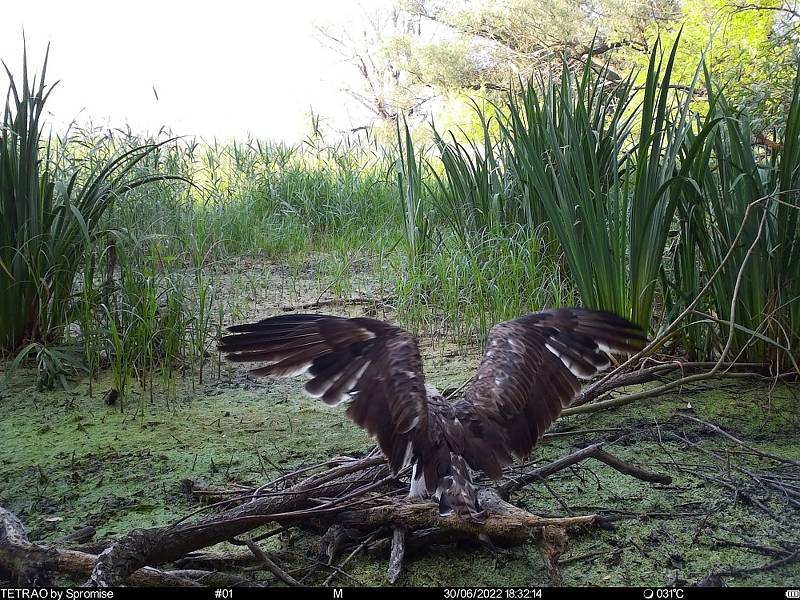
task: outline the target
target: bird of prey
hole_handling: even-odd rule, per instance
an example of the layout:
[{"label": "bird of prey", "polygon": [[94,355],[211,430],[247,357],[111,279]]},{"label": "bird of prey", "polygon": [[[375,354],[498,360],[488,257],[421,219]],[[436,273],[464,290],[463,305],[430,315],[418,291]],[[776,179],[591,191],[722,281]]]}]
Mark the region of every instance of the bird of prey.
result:
[{"label": "bird of prey", "polygon": [[484,354],[475,375],[458,401],[450,403],[425,380],[419,348],[413,335],[403,329],[373,318],[348,318],[316,314],[286,314],[228,328],[231,334],[223,337],[218,346],[230,361],[265,363],[250,372],[256,375],[292,376],[302,374],[310,376],[304,391],[330,405],[347,404],[347,417],[375,437],[393,472],[413,464],[410,497],[436,497],[441,514],[456,514],[470,521],[482,520],[469,469],[483,472],[495,480],[514,457],[526,457],[550,425],[581,391],[580,379],[588,379],[611,364],[606,352],[632,353],[642,348],[647,340],[638,326],[612,313],[578,308],[561,308],[531,314],[493,326],[487,340]]}]

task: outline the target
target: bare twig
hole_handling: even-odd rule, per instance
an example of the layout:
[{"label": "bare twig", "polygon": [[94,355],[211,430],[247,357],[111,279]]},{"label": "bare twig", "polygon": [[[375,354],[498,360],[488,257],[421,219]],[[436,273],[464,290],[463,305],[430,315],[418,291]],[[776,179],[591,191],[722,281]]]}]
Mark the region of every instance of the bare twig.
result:
[{"label": "bare twig", "polygon": [[313,302],[306,303],[299,305],[285,305],[281,306],[281,310],[288,312],[299,310],[304,310],[320,308],[331,306],[354,305],[380,306],[392,308],[391,301],[395,298],[391,297],[377,299],[371,298],[357,298],[335,299],[324,300],[320,299]]},{"label": "bare twig", "polygon": [[652,473],[625,462],[603,450],[603,443],[596,443],[550,463],[523,475],[515,477],[503,485],[498,487],[498,492],[507,499],[511,493],[530,483],[536,482],[552,474],[589,458],[594,458],[603,462],[622,473],[645,481],[666,484],[672,483],[671,477]]},{"label": "bare twig", "polygon": [[253,541],[248,539],[246,543],[248,547],[253,553],[269,571],[279,579],[288,585],[294,587],[299,587],[302,585],[282,569]]},{"label": "bare twig", "polygon": [[400,527],[394,527],[393,532],[389,564],[387,571],[387,579],[390,584],[394,584],[399,577],[402,569],[402,565],[405,552],[405,540],[406,532],[404,528]]},{"label": "bare twig", "polygon": [[758,566],[754,567],[738,568],[730,567],[713,572],[719,576],[734,576],[743,575],[765,571],[769,571],[800,560],[800,550],[798,550],[793,553],[783,558]]},{"label": "bare twig", "polygon": [[377,531],[366,538],[363,542],[362,542],[344,559],[335,572],[331,573],[328,578],[324,581],[323,585],[328,585],[332,581],[336,574],[343,571],[344,566],[355,556],[360,552],[371,542],[378,537],[379,532]]},{"label": "bare twig", "polygon": [[732,441],[738,445],[750,451],[755,454],[778,462],[792,464],[796,466],[800,466],[800,461],[774,455],[760,450],[748,444],[717,426],[694,416],[682,413],[678,413],[679,417],[691,420],[701,424]]}]

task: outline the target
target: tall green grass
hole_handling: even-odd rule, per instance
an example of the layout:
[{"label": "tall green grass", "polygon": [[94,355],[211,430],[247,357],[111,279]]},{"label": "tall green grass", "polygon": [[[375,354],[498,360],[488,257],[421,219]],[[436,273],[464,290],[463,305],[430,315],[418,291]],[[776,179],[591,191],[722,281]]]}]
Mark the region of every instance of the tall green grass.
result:
[{"label": "tall green grass", "polygon": [[728,101],[723,91],[707,76],[706,88],[709,92],[709,111],[696,128],[708,132],[690,174],[694,185],[686,187],[681,209],[680,239],[675,258],[676,284],[667,297],[677,307],[686,306],[709,275],[715,271],[732,248],[732,257],[712,283],[712,292],[698,321],[705,326],[687,331],[686,344],[692,354],[720,352],[731,338],[729,358],[773,364],[780,368],[797,368],[800,352],[800,75],[798,70],[784,134],[769,152],[754,144],[747,113],[738,112]]},{"label": "tall green grass", "polygon": [[531,191],[531,201],[540,203],[549,223],[563,250],[584,305],[615,311],[649,328],[664,252],[682,182],[678,160],[692,122],[688,110],[695,83],[684,93],[675,93],[670,84],[678,42],[665,57],[657,43],[653,49],[642,92],[636,95],[633,74],[618,83],[609,78],[607,70],[596,75],[589,60],[582,73],[574,74],[564,67],[559,82],[549,82],[541,92],[531,83],[508,99],[509,117],[502,133],[513,152],[515,173]]},{"label": "tall green grass", "polygon": [[463,143],[453,134],[447,141],[433,128],[434,142],[438,155],[430,155],[424,150],[415,150],[415,143],[407,127],[398,131],[397,190],[400,209],[404,218],[402,262],[396,266],[395,288],[398,299],[398,318],[409,327],[460,342],[474,343],[483,339],[494,324],[546,306],[575,303],[574,289],[566,277],[557,253],[521,205],[522,196],[511,172],[499,158],[504,149],[492,136],[489,120],[481,113],[483,140]]},{"label": "tall green grass", "polygon": [[536,226],[540,221],[531,217],[530,212],[519,208],[524,205],[518,195],[520,191],[512,171],[504,167],[503,148],[491,131],[492,119],[485,114],[480,105],[473,103],[481,125],[481,139],[461,142],[452,131],[446,140],[433,126],[434,139],[442,169],[432,168],[430,172],[435,181],[433,195],[440,216],[464,246],[468,246],[475,236],[481,237],[485,232],[499,233],[504,229],[517,224]]},{"label": "tall green grass", "polygon": [[572,305],[577,302],[574,287],[558,261],[553,259],[553,251],[539,235],[532,235],[522,226],[515,226],[502,233],[485,232],[481,235],[470,236],[466,245],[457,235],[451,235],[440,241],[424,266],[406,270],[395,282],[395,290],[398,297],[398,319],[409,327],[435,337],[470,345],[482,342],[493,325],[545,307]]},{"label": "tall green grass", "polygon": [[146,184],[162,180],[166,176],[131,173],[157,146],[152,144],[132,148],[86,169],[77,168],[67,172],[61,169],[49,143],[42,140],[42,114],[51,90],[45,83],[47,60],[46,55],[38,84],[29,78],[27,60],[24,55],[21,89],[8,68],[9,88],[0,137],[0,299],[0,350],[14,351],[26,343],[50,343],[59,340],[71,318],[73,283],[83,263],[86,250],[102,233],[102,217],[118,199]]},{"label": "tall green grass", "polygon": [[[442,309],[445,327],[458,332],[485,332],[487,321],[511,313],[501,306],[540,308],[544,305],[507,302],[510,296],[534,298],[545,303],[571,299],[548,293],[532,294],[494,250],[513,260],[520,258],[519,247],[540,248],[531,257],[537,264],[523,276],[547,291],[563,252],[567,275],[584,305],[619,312],[653,331],[672,320],[711,283],[711,291],[700,303],[694,326],[683,327],[680,350],[695,358],[712,359],[728,348],[731,357],[798,369],[800,322],[800,241],[798,205],[800,182],[800,83],[795,82],[795,94],[783,136],[769,154],[755,144],[747,115],[737,112],[708,74],[702,82],[703,63],[700,59],[691,82],[673,82],[678,40],[667,50],[655,44],[644,76],[632,72],[621,81],[589,62],[577,73],[564,67],[557,80],[526,83],[510,94],[504,107],[491,107],[499,131],[492,135],[489,113],[476,103],[483,139],[465,141],[433,131],[436,155],[414,154],[409,133],[400,147],[402,203],[405,210],[407,254],[424,247],[428,261],[412,256],[408,282],[398,284],[408,297],[409,314],[424,315],[424,304]],[[730,251],[732,256],[712,282],[711,278]],[[503,279],[517,282],[516,293]]]},{"label": "tall green grass", "polygon": [[[387,232],[396,230],[398,218],[393,208],[393,182],[389,169],[392,159],[374,144],[360,145],[345,141],[330,146],[312,143],[290,146],[251,139],[223,144],[215,140],[208,144],[192,139],[179,139],[165,144],[141,168],[192,178],[194,186],[166,185],[144,188],[116,207],[109,217],[110,226],[138,232],[148,245],[147,251],[158,249],[163,256],[187,259],[186,249],[200,241],[211,260],[246,254],[271,258],[337,246],[342,240],[356,244],[365,236],[373,237],[376,245],[386,239]],[[120,134],[109,138],[97,130],[83,131],[85,143],[106,153],[145,143],[159,143],[162,139]]]},{"label": "tall green grass", "polygon": [[397,158],[394,165],[397,194],[403,226],[403,238],[408,270],[413,271],[423,269],[432,249],[432,224],[426,179],[427,173],[425,166],[424,151],[415,151],[415,144],[407,124],[404,119],[402,132],[397,121]]},{"label": "tall green grass", "polygon": [[[695,112],[700,69],[688,85],[672,81],[676,48],[654,46],[646,73],[615,80],[603,69],[563,70],[557,79],[522,84],[498,106],[474,105],[481,126],[477,139],[433,128],[428,146],[405,122],[397,124],[395,144],[385,147],[372,138],[326,143],[320,133],[293,147],[251,139],[226,143],[159,135],[142,137],[127,130],[75,129],[61,138],[43,140],[40,115],[49,91],[43,82],[29,84],[25,64],[21,91],[12,86],[0,139],[0,290],[0,344],[9,351],[35,340],[26,352],[59,382],[70,372],[65,355],[52,344],[67,332],[79,331],[85,369],[95,376],[108,367],[122,396],[135,383],[152,395],[159,384],[172,391],[180,374],[199,381],[208,376],[212,340],[229,321],[243,317],[239,295],[258,305],[271,282],[258,271],[270,263],[287,266],[289,288],[312,271],[327,282],[318,289],[342,298],[360,293],[352,278],[357,265],[377,275],[381,297],[394,296],[397,320],[409,327],[469,344],[483,338],[494,323],[545,307],[579,303],[616,311],[655,331],[694,300],[735,241],[734,254],[696,310],[694,325],[683,328],[680,350],[698,358],[715,358],[727,346],[733,320],[732,355],[791,367],[798,358],[800,316],[800,246],[796,191],[800,185],[800,105],[798,83],[784,135],[770,154],[753,145],[747,115],[738,113],[710,78],[704,81],[708,102]],[[251,272],[224,280],[239,256],[252,263]]]}]

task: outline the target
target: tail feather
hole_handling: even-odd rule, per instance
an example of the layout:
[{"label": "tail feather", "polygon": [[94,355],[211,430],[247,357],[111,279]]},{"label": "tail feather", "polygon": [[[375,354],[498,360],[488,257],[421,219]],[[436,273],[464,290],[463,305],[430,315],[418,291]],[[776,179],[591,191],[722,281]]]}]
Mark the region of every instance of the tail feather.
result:
[{"label": "tail feather", "polygon": [[460,518],[475,523],[481,523],[485,521],[486,515],[480,508],[477,499],[476,490],[471,481],[471,476],[465,461],[461,456],[451,453],[451,474],[444,477],[440,480],[436,495],[439,501],[439,513],[443,516],[454,514]]}]

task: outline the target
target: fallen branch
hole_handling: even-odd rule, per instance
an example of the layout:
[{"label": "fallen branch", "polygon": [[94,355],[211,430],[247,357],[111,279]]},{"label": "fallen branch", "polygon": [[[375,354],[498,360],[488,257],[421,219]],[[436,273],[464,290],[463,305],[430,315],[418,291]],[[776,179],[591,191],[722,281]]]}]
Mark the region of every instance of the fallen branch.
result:
[{"label": "fallen branch", "polygon": [[[623,406],[644,399],[658,397],[675,388],[692,383],[713,379],[747,379],[761,376],[755,373],[747,372],[718,372],[712,368],[711,370],[686,376],[669,382],[663,385],[610,399],[577,406],[571,406],[562,411],[561,416],[568,416],[578,414],[585,414],[602,411],[608,408]],[[784,375],[795,377],[795,373]]]},{"label": "fallen branch", "polygon": [[395,298],[389,297],[377,299],[369,298],[347,298],[320,300],[299,305],[281,305],[281,311],[290,312],[298,310],[304,310],[335,306],[360,305],[391,307],[391,301]]},{"label": "fallen branch", "polygon": [[17,581],[20,585],[29,586],[43,586],[50,585],[49,572],[54,564],[56,558],[55,553],[52,549],[33,544],[29,541],[23,525],[14,514],[0,507],[0,565],[17,577]]},{"label": "fallen branch", "polygon": [[[430,549],[432,545],[442,544],[465,543],[476,545],[475,537],[467,533],[442,530],[434,527],[405,532],[404,542],[405,554]],[[369,554],[377,556],[390,556],[394,536],[379,539],[369,544],[366,549]]]},{"label": "fallen branch", "polygon": [[800,549],[781,559],[777,560],[758,566],[741,568],[729,567],[715,571],[707,577],[734,576],[744,575],[766,571],[769,571],[800,560]]},{"label": "fallen branch", "polygon": [[215,571],[211,571],[191,569],[182,569],[168,572],[169,574],[175,576],[194,581],[200,585],[207,587],[264,587],[264,584],[239,576]]},{"label": "fallen branch", "polygon": [[405,553],[405,544],[406,530],[401,527],[395,527],[393,531],[389,564],[387,571],[387,579],[390,584],[394,584],[398,579],[402,569],[402,564]]},{"label": "fallen branch", "polygon": [[672,481],[671,476],[655,474],[625,462],[603,450],[603,443],[596,443],[525,474],[517,476],[498,488],[498,491],[502,497],[507,498],[515,491],[529,484],[545,478],[552,474],[589,458],[594,458],[601,461],[622,473],[646,481],[670,485]]},{"label": "fallen branch", "polygon": [[746,542],[740,542],[733,540],[729,540],[716,537],[712,537],[715,545],[723,547],[735,547],[750,550],[773,557],[779,557],[783,558],[790,554],[790,552],[783,548],[778,548]]},{"label": "fallen branch", "polygon": [[54,541],[53,545],[59,546],[70,545],[79,545],[84,544],[93,539],[96,534],[95,528],[91,526],[85,526],[61,537]]},{"label": "fallen branch", "polygon": [[[659,380],[668,374],[677,371],[684,373],[702,371],[713,368],[717,362],[682,362],[676,360],[638,369],[634,371],[618,373],[613,377],[604,377],[596,382],[586,386],[571,404],[570,409],[587,404],[616,389],[650,382]],[[726,362],[720,365],[727,369],[736,368],[738,373],[749,376],[755,376],[763,373],[770,368],[767,363],[748,363]]]},{"label": "fallen branch", "polygon": [[796,466],[800,466],[800,461],[767,453],[746,443],[733,435],[725,431],[719,427],[713,424],[688,414],[678,413],[680,417],[697,422],[732,441],[738,445],[761,457],[770,459],[778,462],[791,464]]},{"label": "fallen branch", "polygon": [[247,540],[246,543],[249,549],[268,570],[279,579],[291,587],[299,587],[302,585],[282,569],[252,540]]},{"label": "fallen branch", "polygon": [[87,585],[103,587],[116,585],[134,571],[145,565],[158,565],[178,559],[189,552],[221,542],[273,521],[280,516],[286,518],[299,518],[304,510],[321,507],[313,501],[312,493],[317,497],[335,497],[345,495],[362,479],[377,481],[384,480],[389,472],[383,457],[368,457],[344,464],[317,475],[312,476],[286,490],[286,494],[278,496],[258,497],[247,503],[194,523],[180,523],[158,528],[133,530],[100,555]]},{"label": "fallen branch", "polygon": [[462,519],[455,515],[443,516],[439,514],[438,504],[431,502],[396,502],[353,511],[341,512],[336,518],[337,522],[356,528],[371,529],[380,526],[400,526],[410,529],[437,527],[441,530],[467,534],[477,541],[488,536],[493,541],[505,546],[520,544],[541,533],[542,527],[553,526],[563,528],[582,526],[591,526],[602,520],[595,515],[556,518],[542,517],[535,515],[506,502],[491,489],[483,489],[478,491],[478,500],[480,507],[487,513],[484,523],[476,523]]},{"label": "fallen branch", "polygon": [[[93,572],[98,556],[73,550],[64,550],[32,543],[28,539],[23,525],[13,513],[0,506],[0,567],[10,572],[16,578],[18,585],[39,587],[51,585],[51,573],[60,573],[78,576],[86,576]],[[138,586],[194,587],[200,585],[188,578],[151,568],[145,567],[132,572],[126,579],[127,583]]]},{"label": "fallen branch", "polygon": [[622,473],[647,482],[657,483],[667,485],[672,484],[672,478],[667,475],[663,475],[649,472],[634,465],[625,462],[600,448],[594,453],[592,457],[604,463]]},{"label": "fallen branch", "polygon": [[340,573],[344,573],[343,569],[352,558],[365,549],[367,545],[377,537],[378,533],[375,532],[362,542],[346,557],[335,571],[331,573],[329,577],[323,582],[323,586],[329,585],[336,575]]}]

